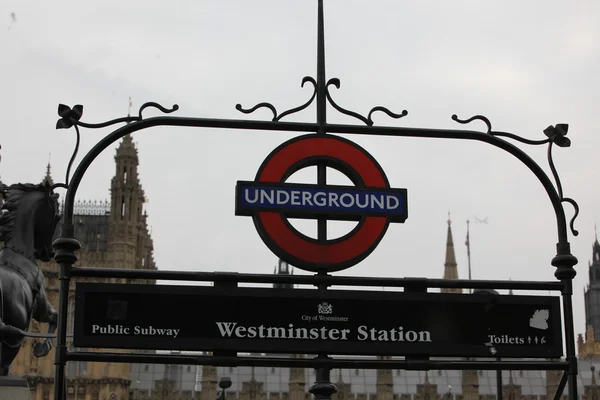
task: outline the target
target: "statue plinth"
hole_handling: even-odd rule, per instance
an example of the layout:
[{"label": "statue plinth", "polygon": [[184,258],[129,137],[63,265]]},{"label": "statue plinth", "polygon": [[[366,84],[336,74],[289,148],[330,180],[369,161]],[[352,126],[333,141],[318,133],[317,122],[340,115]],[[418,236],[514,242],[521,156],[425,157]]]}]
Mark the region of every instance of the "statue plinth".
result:
[{"label": "statue plinth", "polygon": [[32,400],[32,396],[26,380],[24,378],[9,376],[0,376],[0,400]]}]

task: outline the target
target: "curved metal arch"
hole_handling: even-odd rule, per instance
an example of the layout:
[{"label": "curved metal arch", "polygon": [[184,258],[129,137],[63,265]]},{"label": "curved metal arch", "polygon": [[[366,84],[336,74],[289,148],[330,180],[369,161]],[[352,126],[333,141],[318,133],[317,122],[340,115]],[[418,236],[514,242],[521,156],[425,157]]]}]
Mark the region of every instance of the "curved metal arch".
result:
[{"label": "curved metal arch", "polygon": [[[561,198],[549,177],[536,162],[527,155],[524,151],[505,140],[491,134],[478,131],[396,127],[380,127],[328,124],[326,130],[330,133],[392,136],[475,140],[487,143],[506,151],[521,161],[538,179],[543,186],[553,206],[556,216],[558,232],[558,244],[561,249],[558,254],[565,254],[569,249],[566,215],[562,203],[565,199]],[[251,121],[195,118],[160,116],[140,120],[130,123],[112,132],[99,141],[84,157],[75,170],[68,188],[65,201],[65,212],[63,226],[68,229],[64,233],[69,232],[67,225],[72,224],[72,216],[75,194],[86,171],[99,154],[109,146],[124,136],[137,131],[156,126],[209,127],[213,128],[277,130],[282,131],[309,132],[317,132],[319,128],[318,124],[262,121]],[[74,125],[78,125],[79,121],[74,121]],[[574,236],[578,233],[573,231]]]}]

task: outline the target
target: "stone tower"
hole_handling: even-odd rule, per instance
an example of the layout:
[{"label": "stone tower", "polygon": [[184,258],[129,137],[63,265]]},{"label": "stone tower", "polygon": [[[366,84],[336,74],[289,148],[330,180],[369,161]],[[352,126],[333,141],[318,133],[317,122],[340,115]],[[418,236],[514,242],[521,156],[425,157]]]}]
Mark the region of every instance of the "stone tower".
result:
[{"label": "stone tower", "polygon": [[[393,400],[394,396],[393,389],[393,381],[392,370],[388,369],[378,369],[376,372],[376,396],[377,400]],[[380,360],[390,360],[393,359],[389,356],[378,356],[377,358]]]},{"label": "stone tower", "polygon": [[[78,252],[76,266],[85,267],[140,269],[156,269],[153,257],[153,244],[147,225],[147,217],[143,211],[144,195],[137,173],[138,162],[137,151],[130,136],[126,136],[120,144],[115,158],[116,164],[116,173],[111,183],[111,202],[75,201],[73,222],[75,238],[81,243],[81,248]],[[67,397],[89,400],[114,399],[119,400],[128,398],[130,383],[130,365],[125,363],[89,363],[82,361],[66,363]],[[41,358],[34,357],[32,351],[33,340],[26,339],[11,369],[11,375],[26,377],[32,391],[32,397],[37,400],[45,400],[52,397],[54,390],[54,348],[48,356]],[[49,300],[56,309],[59,295],[58,266],[54,261],[39,264],[45,278],[46,289]],[[68,333],[72,333],[74,317],[74,293],[76,284],[71,283],[69,298]],[[39,326],[34,320],[29,329],[34,331],[47,330],[45,325]],[[42,182],[53,182],[49,164]],[[67,337],[68,348],[73,349],[72,338]],[[102,279],[88,279],[85,281],[106,282]],[[56,237],[61,229],[57,229]]]},{"label": "stone tower", "polygon": [[46,169],[46,173],[42,181],[43,184],[53,185],[54,183],[53,179],[51,175],[51,166],[50,161],[47,165]]},{"label": "stone tower", "polygon": [[479,389],[479,376],[477,370],[463,370],[461,376],[462,396],[463,400],[480,400]]},{"label": "stone tower", "polygon": [[[458,279],[458,272],[454,246],[453,241],[451,226],[451,220],[449,214],[447,223],[448,223],[447,233],[446,254],[445,258],[443,279],[452,280]],[[458,288],[442,288],[441,291],[443,293],[462,293],[462,289]]]},{"label": "stone tower", "polygon": [[578,338],[578,355],[580,358],[597,360],[600,359],[600,263],[600,244],[596,235],[595,241],[592,246],[592,260],[589,264],[589,282],[587,286],[584,290],[585,312],[586,319],[585,336],[580,334]]},{"label": "stone tower", "polygon": [[[293,274],[293,272],[290,268],[289,264],[283,260],[279,259],[278,264],[274,272],[277,275],[289,275]],[[293,284],[287,283],[277,283],[273,285],[274,288],[278,288],[293,289]]]},{"label": "stone tower", "polygon": [[202,381],[201,379],[202,386],[202,390],[199,397],[199,400],[215,400],[217,397],[217,385],[218,381],[217,374],[217,368],[209,365],[205,365],[200,368],[202,368]]},{"label": "stone tower", "polygon": [[116,172],[111,182],[111,206],[109,230],[109,245],[113,251],[110,260],[110,267],[117,268],[155,269],[153,264],[152,253],[152,243],[146,230],[146,216],[143,210],[145,199],[143,190],[139,180],[137,168],[139,163],[137,150],[130,135],[126,135],[116,151],[115,160]]},{"label": "stone tower", "polygon": [[[288,387],[288,400],[304,400],[306,397],[306,380],[305,369],[303,368],[293,367],[295,368],[290,368],[289,382]],[[304,355],[294,355],[291,357],[298,358],[304,358]]]},{"label": "stone tower", "polygon": [[600,245],[597,236],[592,247],[592,260],[589,264],[589,283],[584,292],[586,322],[586,326],[591,326],[593,333],[594,340],[600,340]]}]

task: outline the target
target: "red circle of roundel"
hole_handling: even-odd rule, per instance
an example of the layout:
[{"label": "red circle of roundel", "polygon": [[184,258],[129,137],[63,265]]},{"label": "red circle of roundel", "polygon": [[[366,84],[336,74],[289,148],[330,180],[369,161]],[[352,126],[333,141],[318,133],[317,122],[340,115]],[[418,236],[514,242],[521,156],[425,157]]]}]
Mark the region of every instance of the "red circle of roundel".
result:
[{"label": "red circle of roundel", "polygon": [[[318,241],[305,236],[293,228],[287,221],[282,213],[274,212],[257,212],[253,217],[258,233],[270,249],[282,259],[299,268],[309,271],[338,271],[352,266],[363,260],[376,248],[389,226],[388,217],[370,216],[364,217],[355,229],[341,239],[322,241]],[[332,135],[322,136],[311,134],[292,139],[279,146],[265,159],[258,172],[255,181],[260,182],[281,183],[308,159],[312,165],[321,160],[326,160],[329,166],[342,165],[368,188],[389,188],[389,183],[381,167],[369,153],[358,145],[346,139]]]}]

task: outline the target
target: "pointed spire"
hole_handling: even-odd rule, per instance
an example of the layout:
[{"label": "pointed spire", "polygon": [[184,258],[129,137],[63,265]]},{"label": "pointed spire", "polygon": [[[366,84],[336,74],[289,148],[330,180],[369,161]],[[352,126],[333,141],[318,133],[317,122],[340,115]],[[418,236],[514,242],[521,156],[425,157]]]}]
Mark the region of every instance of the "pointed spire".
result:
[{"label": "pointed spire", "polygon": [[46,173],[41,183],[44,184],[52,185],[55,183],[54,182],[51,175],[51,165],[50,161],[51,155],[49,152],[49,158],[48,163],[46,169]]},{"label": "pointed spire", "polygon": [[117,147],[116,157],[133,157],[137,158],[137,150],[133,142],[131,135],[127,133],[123,138],[118,148]]},{"label": "pointed spire", "polygon": [[592,264],[596,264],[600,263],[600,244],[598,240],[596,224],[595,225],[595,240],[592,247],[593,247],[593,253]]},{"label": "pointed spire", "polygon": [[337,382],[340,387],[342,385],[339,385],[344,383],[343,379],[342,370],[342,369],[339,369],[338,372],[338,380]]},{"label": "pointed spire", "polygon": [[[133,156],[137,158],[137,150],[134,145],[130,134],[127,134],[123,139],[118,148],[117,151],[116,157],[123,156]],[[132,104],[131,97],[129,97],[128,102],[128,117],[132,116],[131,115]],[[126,123],[129,124],[130,122]]]},{"label": "pointed spire", "polygon": [[[274,274],[279,275],[290,275],[290,268],[289,264],[285,261],[279,258],[277,266],[275,268]],[[276,283],[272,286],[275,288],[278,288],[293,289],[293,284],[287,283]]]},{"label": "pointed spire", "polygon": [[[450,213],[449,211],[448,216],[447,242],[446,245],[446,256],[444,266],[444,272],[443,279],[452,280],[458,279],[458,272],[455,253],[452,234]],[[442,293],[462,293],[462,289],[442,289]]]}]

